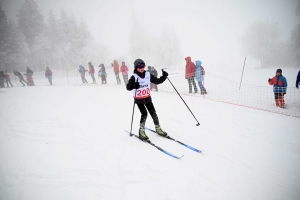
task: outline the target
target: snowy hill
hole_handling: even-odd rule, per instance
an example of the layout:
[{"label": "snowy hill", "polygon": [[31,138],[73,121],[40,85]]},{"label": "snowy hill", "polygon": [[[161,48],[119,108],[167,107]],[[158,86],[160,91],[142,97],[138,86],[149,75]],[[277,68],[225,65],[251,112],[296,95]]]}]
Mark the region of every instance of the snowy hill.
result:
[{"label": "snowy hill", "polygon": [[[158,136],[151,132],[146,132],[153,143],[175,155],[184,157],[178,160],[167,155],[129,135],[124,131],[130,129],[133,101],[131,93],[126,90],[124,84],[118,86],[111,75],[108,85],[69,85],[65,83],[56,85],[48,86],[46,79],[36,79],[36,87],[17,87],[0,89],[0,103],[0,200],[45,200],[86,199],[90,200],[107,199],[158,199],[162,200],[171,199],[228,199],[232,200],[269,199],[298,200],[300,195],[300,140],[299,133],[300,127],[299,118],[291,117],[212,101],[194,96],[182,96],[200,123],[198,127],[195,120],[176,93],[152,92],[153,101],[162,127],[171,137],[203,151],[197,153],[181,145]],[[132,132],[138,133],[140,113],[136,106]],[[148,115],[146,126],[150,128],[154,127],[151,117]],[[165,85],[169,84],[166,80]]]}]

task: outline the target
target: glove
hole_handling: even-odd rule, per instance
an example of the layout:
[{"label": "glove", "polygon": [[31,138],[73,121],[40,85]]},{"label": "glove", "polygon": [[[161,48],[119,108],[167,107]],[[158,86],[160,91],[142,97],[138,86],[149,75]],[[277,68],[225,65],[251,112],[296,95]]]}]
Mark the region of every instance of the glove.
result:
[{"label": "glove", "polygon": [[136,89],[138,89],[140,86],[139,82],[135,82],[134,87]]},{"label": "glove", "polygon": [[165,71],[162,72],[162,73],[164,77],[167,77],[168,75],[169,74]]},{"label": "glove", "polygon": [[273,79],[269,78],[268,81],[269,82]]}]

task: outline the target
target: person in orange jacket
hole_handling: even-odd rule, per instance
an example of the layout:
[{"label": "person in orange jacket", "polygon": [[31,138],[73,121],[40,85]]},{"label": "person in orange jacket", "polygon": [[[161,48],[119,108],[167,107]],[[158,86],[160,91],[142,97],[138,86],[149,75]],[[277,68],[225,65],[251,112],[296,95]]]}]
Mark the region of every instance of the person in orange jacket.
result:
[{"label": "person in orange jacket", "polygon": [[117,61],[115,59],[113,63],[113,64],[115,75],[116,76],[117,84],[121,84],[121,81],[119,75],[119,65]]},{"label": "person in orange jacket", "polygon": [[190,58],[189,56],[185,58],[186,62],[186,68],[185,77],[188,81],[189,87],[189,93],[192,93],[192,83],[194,87],[194,93],[197,93],[198,91],[194,78],[195,78],[195,73],[196,69],[195,65],[191,60],[191,56]]},{"label": "person in orange jacket", "polygon": [[273,85],[273,90],[275,98],[275,102],[276,106],[281,108],[285,108],[285,105],[284,96],[286,93],[287,86],[288,86],[286,78],[283,76],[282,75],[282,71],[281,69],[277,69],[276,74],[277,75],[272,78],[273,79],[269,78],[268,81],[270,85]]}]

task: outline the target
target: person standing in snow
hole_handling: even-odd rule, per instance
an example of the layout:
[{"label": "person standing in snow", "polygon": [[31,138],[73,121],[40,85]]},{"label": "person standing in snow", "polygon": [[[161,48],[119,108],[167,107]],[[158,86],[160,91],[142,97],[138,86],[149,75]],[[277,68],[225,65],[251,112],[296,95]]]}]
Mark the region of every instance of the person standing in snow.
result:
[{"label": "person standing in snow", "polygon": [[127,65],[126,67],[124,60],[122,63],[122,67],[121,65],[120,70],[122,73],[123,79],[126,86],[128,82],[128,70],[129,72]]},{"label": "person standing in snow", "polygon": [[85,77],[85,72],[88,70],[84,70],[86,69],[81,65],[79,65],[79,69],[78,70],[81,76],[82,82],[84,83],[88,83]]},{"label": "person standing in snow", "polygon": [[28,67],[27,66],[26,74],[23,75],[26,75],[27,79],[28,82],[30,86],[35,86],[33,79],[33,71]]},{"label": "person standing in snow", "polygon": [[8,88],[10,83],[11,87],[13,87],[12,83],[11,83],[9,74],[8,74],[6,70],[4,74],[5,76],[5,80]]},{"label": "person standing in snow", "polygon": [[296,88],[299,89],[300,77],[300,72],[299,70],[296,80]]},{"label": "person standing in snow", "polygon": [[189,87],[189,93],[192,93],[192,83],[194,87],[194,93],[197,93],[198,91],[194,78],[195,78],[195,65],[191,60],[191,56],[190,58],[189,56],[185,58],[186,62],[186,66],[185,77],[188,81]]},{"label": "person standing in snow", "polygon": [[107,84],[107,79],[106,81],[107,76],[104,64],[100,64],[99,66],[100,68],[98,73],[98,77],[101,77],[101,80],[102,84]]},{"label": "person standing in snow", "polygon": [[27,85],[28,87],[29,85],[24,79],[21,73],[16,70],[14,70],[14,74],[16,77],[17,75],[19,79],[21,84],[22,83],[24,88],[25,84],[23,83],[24,81]]},{"label": "person standing in snow", "polygon": [[48,68],[50,67],[46,67],[45,76],[48,80],[50,84],[51,86],[52,84],[52,71]]},{"label": "person standing in snow", "polygon": [[276,76],[271,79],[271,78],[268,79],[268,83],[271,85],[273,85],[273,91],[274,93],[276,106],[281,108],[285,108],[285,107],[284,95],[286,94],[286,90],[288,85],[285,77],[283,76],[282,75],[282,71],[281,69],[277,69],[276,74]]},{"label": "person standing in snow", "polygon": [[[157,78],[158,74],[156,68],[155,70],[154,66],[152,66],[151,69],[150,73],[155,77]],[[151,84],[151,92],[153,88],[155,91],[158,91],[158,88],[156,84],[152,83]]]},{"label": "person standing in snow", "polygon": [[96,84],[96,81],[94,75],[95,71],[94,67],[91,62],[88,63],[89,67],[89,74],[91,75],[93,82],[93,84]]},{"label": "person standing in snow", "polygon": [[207,94],[206,90],[202,82],[203,82],[204,78],[204,68],[202,66],[202,62],[200,60],[196,60],[198,61],[195,61],[196,65],[196,72],[195,70],[196,79],[198,83],[199,87],[201,91],[201,95],[206,94]]},{"label": "person standing in snow", "polygon": [[145,71],[145,62],[141,59],[136,59],[134,62],[134,73],[130,78],[126,87],[127,90],[132,91],[135,103],[136,103],[141,113],[140,125],[139,132],[139,138],[142,140],[149,140],[148,136],[145,133],[145,125],[147,117],[147,109],[150,114],[152,118],[155,125],[156,132],[163,137],[167,137],[167,133],[162,130],[160,126],[158,117],[156,111],[152,102],[150,90],[150,83],[160,84],[164,82],[168,76],[167,72],[163,71],[163,75],[159,78],[156,77],[150,73]]},{"label": "person standing in snow", "polygon": [[4,82],[5,84],[5,76],[4,71],[0,71],[0,88],[4,88],[5,87]]},{"label": "person standing in snow", "polygon": [[117,84],[121,84],[121,81],[119,75],[119,65],[117,61],[115,60],[114,59],[113,64],[114,70],[117,82]]}]

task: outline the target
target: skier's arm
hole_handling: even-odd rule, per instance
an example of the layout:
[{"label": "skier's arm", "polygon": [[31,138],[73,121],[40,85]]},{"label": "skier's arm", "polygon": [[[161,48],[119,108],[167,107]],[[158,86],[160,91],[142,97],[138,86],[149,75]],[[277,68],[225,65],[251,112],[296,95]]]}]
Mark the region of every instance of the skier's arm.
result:
[{"label": "skier's arm", "polygon": [[150,82],[156,84],[157,85],[163,83],[166,79],[168,75],[168,73],[164,71],[163,70],[163,74],[160,78],[156,78],[153,74],[150,74]]},{"label": "skier's arm", "polygon": [[126,86],[126,88],[129,92],[130,91],[134,89],[135,80],[135,77],[133,76],[131,76]]}]

